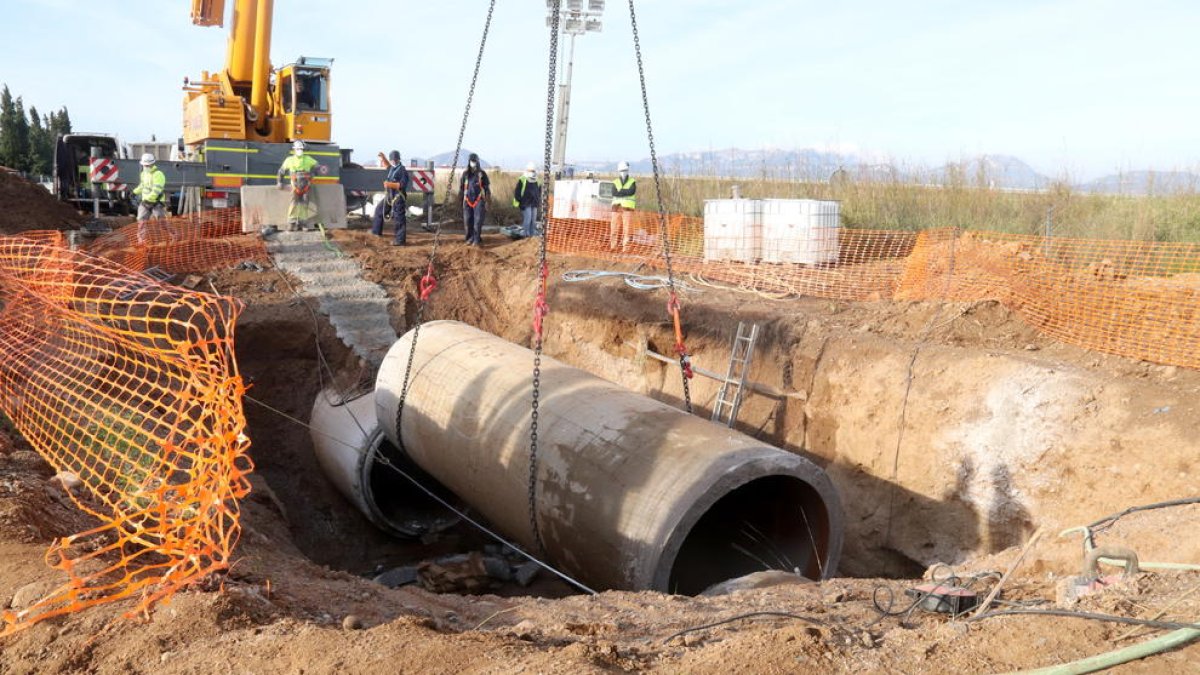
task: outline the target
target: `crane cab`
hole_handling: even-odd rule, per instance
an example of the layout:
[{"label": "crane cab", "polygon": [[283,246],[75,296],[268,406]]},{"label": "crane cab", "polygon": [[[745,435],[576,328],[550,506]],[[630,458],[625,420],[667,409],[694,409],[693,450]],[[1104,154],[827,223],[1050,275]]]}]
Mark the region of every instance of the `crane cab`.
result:
[{"label": "crane cab", "polygon": [[282,67],[276,73],[273,108],[282,123],[284,140],[299,140],[328,143],[331,139],[330,70],[332,59],[301,57],[294,63]]}]

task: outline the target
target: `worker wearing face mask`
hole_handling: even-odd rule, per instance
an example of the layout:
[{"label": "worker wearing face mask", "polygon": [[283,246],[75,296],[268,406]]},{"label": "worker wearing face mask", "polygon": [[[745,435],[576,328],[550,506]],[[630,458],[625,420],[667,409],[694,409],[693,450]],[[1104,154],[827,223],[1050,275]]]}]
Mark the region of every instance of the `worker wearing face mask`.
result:
[{"label": "worker wearing face mask", "polygon": [[482,230],[486,215],[486,204],[490,196],[490,181],[486,172],[481,168],[478,154],[470,153],[468,161],[468,166],[460,181],[460,193],[463,203],[463,216],[465,232],[465,240],[469,245],[480,246]]},{"label": "worker wearing face mask", "polygon": [[384,221],[389,218],[394,224],[393,246],[403,246],[406,242],[406,194],[410,184],[410,175],[402,164],[400,152],[393,149],[385,159],[383,153],[378,153],[382,164],[388,167],[383,184],[385,191],[384,198],[377,204],[373,216],[372,234],[382,237]]},{"label": "worker wearing face mask", "polygon": [[631,215],[636,206],[636,179],[629,175],[629,165],[625,160],[618,164],[618,177],[613,181],[614,189],[612,204],[612,213],[610,223],[610,233],[609,250],[615,250],[620,242],[621,251],[626,251],[630,242],[631,222]]},{"label": "worker wearing face mask", "polygon": [[537,180],[535,164],[531,162],[526,165],[525,171],[517,180],[514,190],[512,205],[520,209],[522,216],[522,235],[527,238],[534,236],[536,232],[537,213],[541,202],[541,187]]},{"label": "worker wearing face mask", "polygon": [[293,155],[286,158],[277,173],[277,187],[285,190],[284,176],[289,174],[292,193],[287,216],[289,231],[300,231],[308,220],[316,216],[318,212],[313,185],[313,172],[318,163],[313,157],[305,153],[305,143],[301,140],[296,140],[293,144]]}]

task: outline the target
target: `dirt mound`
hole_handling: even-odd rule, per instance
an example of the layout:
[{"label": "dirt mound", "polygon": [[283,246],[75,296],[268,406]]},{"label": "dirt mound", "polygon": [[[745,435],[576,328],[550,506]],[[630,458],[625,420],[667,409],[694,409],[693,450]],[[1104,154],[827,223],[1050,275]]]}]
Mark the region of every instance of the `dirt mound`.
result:
[{"label": "dirt mound", "polygon": [[17,175],[0,172],[0,234],[13,234],[31,230],[62,230],[71,229],[83,222],[86,218],[74,209],[61,202],[39,185],[24,179]]}]

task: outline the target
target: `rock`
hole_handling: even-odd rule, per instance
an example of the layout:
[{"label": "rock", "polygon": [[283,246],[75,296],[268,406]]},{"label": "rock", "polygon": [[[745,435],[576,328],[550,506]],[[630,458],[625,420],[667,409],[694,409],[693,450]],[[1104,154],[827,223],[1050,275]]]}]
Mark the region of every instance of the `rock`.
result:
[{"label": "rock", "polygon": [[692,634],[688,634],[682,637],[682,642],[685,647],[693,647],[703,642],[703,636],[693,633]]},{"label": "rock", "polygon": [[345,617],[342,623],[343,630],[360,630],[364,628],[364,625],[361,619],[355,615],[351,614]]},{"label": "rock", "polygon": [[1029,343],[1024,346],[1025,351],[1036,351],[1041,350],[1039,346],[1035,344]]},{"label": "rock", "polygon": [[541,567],[537,564],[532,562],[528,562],[516,568],[514,577],[518,584],[523,587],[529,586],[540,573]]},{"label": "rock", "polygon": [[489,577],[504,582],[511,581],[513,577],[512,569],[508,562],[500,558],[488,556],[483,559],[484,570]]},{"label": "rock", "polygon": [[518,638],[524,640],[531,640],[533,636],[533,632],[536,627],[532,621],[528,620],[524,620],[512,627],[513,634]]},{"label": "rock", "polygon": [[723,595],[738,591],[797,584],[812,584],[812,581],[795,573],[776,570],[765,570],[715,584],[704,591],[701,596],[712,596]]},{"label": "rock", "polygon": [[483,556],[476,552],[465,555],[457,555],[439,559],[432,562],[424,562],[418,565],[418,582],[427,590],[437,593],[451,593],[470,594],[482,592],[491,586],[493,582],[485,569]]},{"label": "rock", "polygon": [[15,610],[20,610],[30,607],[53,591],[60,585],[53,581],[40,581],[28,584],[22,587],[15,592],[10,601],[10,607]]},{"label": "rock", "polygon": [[406,566],[389,570],[378,575],[373,579],[375,582],[391,588],[395,588],[416,582],[418,577],[418,572],[416,567],[412,566]]},{"label": "rock", "polygon": [[57,482],[66,490],[73,490],[82,486],[82,482],[80,478],[72,472],[66,471],[60,471],[49,480]]}]

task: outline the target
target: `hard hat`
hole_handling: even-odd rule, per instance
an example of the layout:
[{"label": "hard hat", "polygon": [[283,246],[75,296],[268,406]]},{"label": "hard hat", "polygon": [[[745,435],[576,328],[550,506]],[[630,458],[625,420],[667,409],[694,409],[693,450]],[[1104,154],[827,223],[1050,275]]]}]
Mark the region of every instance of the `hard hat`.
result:
[{"label": "hard hat", "polygon": [[401,158],[400,152],[396,150],[392,150],[388,156],[388,160],[396,162],[400,162]]},{"label": "hard hat", "polygon": [[534,163],[530,162],[526,165],[525,170],[528,171],[536,171],[536,167]]},{"label": "hard hat", "polygon": [[629,165],[627,161],[622,161],[618,164],[617,169],[619,171],[629,171]]},{"label": "hard hat", "polygon": [[156,164],[156,159],[154,155],[150,153],[145,153],[141,156],[140,163],[143,166],[150,166]]},{"label": "hard hat", "polygon": [[305,145],[304,141],[300,140],[296,140],[292,145],[292,150],[305,150]]},{"label": "hard hat", "polygon": [[422,207],[416,205],[412,205],[407,208],[409,214],[415,217],[420,217],[424,215],[424,211]]}]

